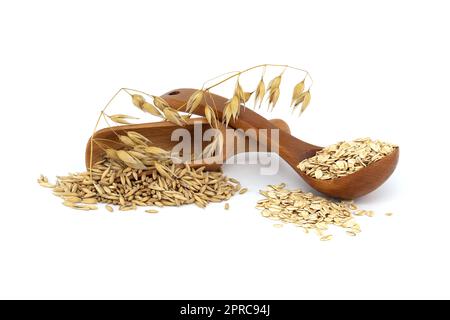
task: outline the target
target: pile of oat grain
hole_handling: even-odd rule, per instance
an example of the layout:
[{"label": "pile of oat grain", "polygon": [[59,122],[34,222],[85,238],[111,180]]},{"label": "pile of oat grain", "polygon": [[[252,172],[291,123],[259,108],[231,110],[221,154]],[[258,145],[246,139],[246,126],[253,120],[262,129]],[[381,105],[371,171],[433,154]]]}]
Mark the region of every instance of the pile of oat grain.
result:
[{"label": "pile of oat grain", "polygon": [[[322,241],[327,241],[332,239],[332,234],[326,234],[329,225],[333,225],[345,228],[347,235],[354,236],[361,231],[359,224],[355,221],[354,216],[361,216],[363,215],[371,217],[374,215],[373,211],[359,210],[353,202],[336,202],[298,190],[288,190],[284,184],[269,186],[269,190],[259,192],[266,198],[258,202],[257,208],[261,210],[262,216],[276,221],[293,224],[302,228],[307,233],[311,230],[315,231],[321,238]],[[282,227],[282,224],[275,224],[274,227]]]},{"label": "pile of oat grain", "polygon": [[[57,178],[56,184],[51,184],[45,176],[41,176],[37,181],[41,186],[53,189],[53,194],[63,199],[63,204],[71,208],[81,210],[96,210],[98,203],[105,203],[107,211],[114,211],[110,205],[118,205],[121,211],[133,210],[140,206],[179,206],[187,204],[195,204],[203,209],[209,202],[220,202],[228,200],[237,192],[242,190],[239,182],[233,179],[229,179],[220,172],[205,172],[204,168],[194,169],[188,166],[176,166],[168,161],[163,165],[158,163],[145,169],[134,169],[126,166],[122,163],[111,159],[105,159],[96,163],[91,172],[86,172],[68,175]],[[148,210],[149,213],[156,213],[155,210]]]}]

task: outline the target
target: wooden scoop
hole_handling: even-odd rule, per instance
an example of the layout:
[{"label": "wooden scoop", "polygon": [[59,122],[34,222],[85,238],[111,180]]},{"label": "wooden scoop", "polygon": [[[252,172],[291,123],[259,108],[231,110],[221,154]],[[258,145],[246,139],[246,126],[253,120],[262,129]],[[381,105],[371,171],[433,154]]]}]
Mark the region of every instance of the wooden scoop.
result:
[{"label": "wooden scoop", "polygon": [[[390,154],[362,169],[350,175],[329,180],[321,180],[308,176],[297,168],[298,164],[303,160],[312,156],[323,148],[305,142],[292,136],[289,131],[280,129],[278,147],[280,156],[313,188],[329,196],[344,199],[353,199],[372,192],[385,182],[391,175],[395,169],[398,162],[399,154],[399,148],[397,148]],[[256,129],[277,129],[276,123],[271,122],[250,109],[241,107],[241,112],[239,118],[235,121],[229,124],[231,127],[246,130],[251,128]],[[170,105],[181,111],[185,111],[185,105],[189,98],[197,89],[176,89],[167,93],[162,96]],[[221,120],[227,99],[217,95],[212,94],[205,97],[207,103],[217,108],[218,115]],[[198,115],[204,116],[204,107],[200,106],[193,112]],[[268,148],[271,144],[278,142],[268,140]]]},{"label": "wooden scoop", "polygon": [[[105,153],[104,149],[108,148],[119,149],[125,147],[119,140],[117,135],[123,135],[130,131],[137,132],[151,140],[152,144],[166,150],[171,150],[180,142],[172,138],[172,134],[177,129],[187,130],[189,134],[191,150],[186,150],[191,154],[197,154],[199,150],[203,150],[210,141],[196,140],[195,134],[196,126],[200,129],[200,133],[203,133],[212,127],[205,118],[195,118],[188,120],[186,124],[182,127],[167,121],[139,124],[123,125],[110,128],[101,129],[94,134],[94,142],[92,152],[92,163],[102,160]],[[203,161],[188,162],[192,168],[197,168],[205,166],[207,171],[218,171],[228,158],[240,152],[246,152],[250,151],[250,145],[248,139],[244,141],[243,150],[238,149],[237,139],[235,137],[230,154],[223,153],[221,158],[208,158],[207,162]],[[277,119],[267,121],[275,128],[290,133],[289,126],[283,120]],[[89,139],[86,149],[86,155],[85,157],[86,167],[89,168],[91,161],[91,144]],[[227,150],[227,144],[232,142],[226,139],[225,127],[221,125],[220,129],[223,137],[223,150]],[[267,134],[270,135],[270,129]]]}]

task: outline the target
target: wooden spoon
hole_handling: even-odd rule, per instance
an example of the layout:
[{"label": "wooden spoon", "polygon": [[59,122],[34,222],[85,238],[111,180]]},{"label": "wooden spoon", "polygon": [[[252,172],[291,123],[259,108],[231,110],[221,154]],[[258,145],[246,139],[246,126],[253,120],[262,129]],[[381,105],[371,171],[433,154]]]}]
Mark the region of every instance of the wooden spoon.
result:
[{"label": "wooden spoon", "polygon": [[[278,146],[279,154],[311,187],[329,196],[344,199],[353,199],[367,194],[375,190],[389,178],[395,169],[399,158],[399,148],[397,148],[390,154],[362,169],[350,175],[329,180],[321,180],[308,176],[297,168],[298,164],[303,160],[312,156],[323,148],[305,142],[292,136],[287,130],[280,130]],[[245,130],[250,129],[277,129],[276,125],[250,109],[241,107],[240,117],[237,120],[229,124],[231,127]],[[162,96],[171,106],[181,111],[186,111],[185,106],[189,98],[197,89],[177,89],[168,92]],[[221,120],[227,99],[217,95],[209,94],[204,98],[208,104],[217,108],[218,115]],[[193,112],[198,115],[204,116],[204,107],[200,106]],[[267,145],[270,149],[271,144],[276,142],[269,139]]]}]

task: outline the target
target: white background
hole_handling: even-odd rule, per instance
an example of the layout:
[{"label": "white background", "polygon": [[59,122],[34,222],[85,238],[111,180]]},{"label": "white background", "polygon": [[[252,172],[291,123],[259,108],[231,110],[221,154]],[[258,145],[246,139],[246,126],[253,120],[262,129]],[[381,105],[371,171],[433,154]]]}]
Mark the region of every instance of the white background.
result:
[{"label": "white background", "polygon": [[[42,1],[1,1],[0,6],[0,84],[1,131],[0,290],[0,298],[249,298],[288,299],[311,298],[450,298],[448,179],[448,129],[450,53],[448,37],[450,25],[447,1],[121,1]],[[225,72],[252,66],[261,63],[286,63],[309,70],[314,79],[310,109],[299,119],[289,119],[294,135],[319,146],[366,135],[400,144],[401,154],[398,169],[384,187],[357,201],[360,205],[379,213],[376,217],[359,219],[363,232],[356,238],[347,237],[342,230],[334,230],[335,240],[325,243],[293,227],[275,228],[254,209],[259,190],[269,183],[286,182],[292,187],[308,188],[285,163],[278,176],[259,176],[257,167],[225,166],[226,174],[238,179],[252,191],[248,195],[232,198],[230,212],[225,212],[221,203],[204,210],[193,207],[166,209],[156,216],[139,212],[111,214],[104,210],[91,213],[76,212],[62,206],[50,191],[37,186],[36,179],[41,172],[51,177],[84,169],[84,148],[99,110],[118,88],[126,86],[160,94],[174,88],[200,86],[204,80]],[[120,108],[124,113],[134,108],[125,102]],[[393,217],[383,216],[386,211],[395,212]],[[290,96],[290,87],[283,92]]]}]

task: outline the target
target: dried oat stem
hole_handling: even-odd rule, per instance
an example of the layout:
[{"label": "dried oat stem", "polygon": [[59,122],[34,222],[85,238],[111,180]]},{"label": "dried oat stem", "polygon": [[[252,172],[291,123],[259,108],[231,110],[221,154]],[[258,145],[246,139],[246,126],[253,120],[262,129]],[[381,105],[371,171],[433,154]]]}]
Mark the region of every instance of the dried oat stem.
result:
[{"label": "dried oat stem", "polygon": [[[204,107],[205,116],[212,128],[219,129],[219,120],[217,107],[210,90],[231,79],[235,78],[237,79],[233,96],[229,99],[225,107],[221,123],[226,126],[232,121],[235,121],[239,117],[242,104],[244,112],[246,104],[255,92],[255,106],[258,101],[260,107],[267,92],[268,107],[273,110],[277,102],[280,95],[280,85],[282,76],[287,69],[297,70],[305,73],[303,80],[295,86],[292,98],[291,106],[294,106],[293,111],[298,105],[302,105],[300,113],[304,111],[308,105],[310,100],[310,94],[309,89],[312,84],[312,79],[310,75],[306,70],[299,68],[281,64],[262,64],[240,71],[229,72],[221,76],[230,75],[212,85],[205,88],[207,81],[203,84],[202,89],[196,91],[185,104],[176,109],[161,97],[149,94],[143,91],[129,88],[122,88],[117,91],[102,110],[97,120],[90,144],[90,158],[89,171],[93,166],[93,150],[96,131],[102,118],[105,120],[106,124],[114,133],[121,142],[127,142],[124,144],[130,144],[129,137],[119,135],[113,128],[108,120],[121,124],[129,124],[128,119],[135,119],[137,118],[122,114],[107,115],[106,111],[116,97],[123,91],[127,93],[132,99],[133,104],[140,109],[153,115],[180,126],[183,126],[199,106]],[[239,81],[242,74],[262,67],[262,75],[257,90],[245,92]],[[205,149],[201,156],[211,157],[219,152],[217,146],[221,141],[219,132]],[[279,67],[283,68],[280,74],[269,82],[267,89],[264,80],[265,73],[268,67]],[[139,163],[139,159],[131,159],[135,157],[139,157],[139,153],[125,158],[129,160],[128,165],[132,162],[134,167],[138,166],[145,167]],[[209,106],[205,101],[206,93],[211,98],[213,107]],[[304,83],[307,78],[311,80],[307,90],[305,91]],[[180,114],[182,108],[186,109],[186,115]],[[153,99],[147,102],[144,96]],[[117,152],[116,150],[111,150],[110,153]],[[217,77],[210,80],[211,81],[219,78]],[[126,157],[123,153],[121,157]]]},{"label": "dried oat stem", "polygon": [[90,161],[89,170],[90,172],[93,166],[93,139],[95,135],[97,129],[101,119],[104,113],[107,109],[109,106],[122,91],[127,90],[126,88],[120,88],[112,97],[105,106],[102,110],[98,118],[95,126],[93,132],[92,137],[90,143]]}]

